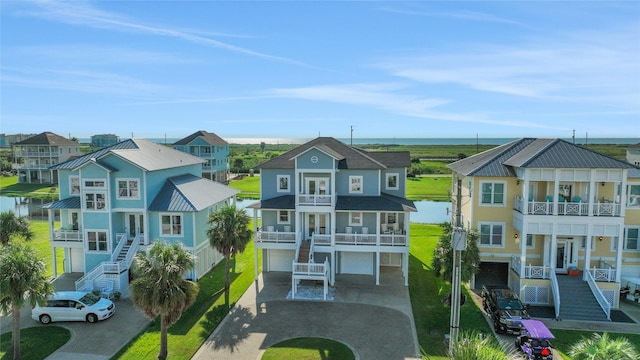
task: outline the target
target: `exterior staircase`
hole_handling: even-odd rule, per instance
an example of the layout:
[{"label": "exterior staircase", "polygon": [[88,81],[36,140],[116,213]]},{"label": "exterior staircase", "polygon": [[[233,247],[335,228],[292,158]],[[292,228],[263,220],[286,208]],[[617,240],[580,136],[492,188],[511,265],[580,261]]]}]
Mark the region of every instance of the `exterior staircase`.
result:
[{"label": "exterior staircase", "polygon": [[127,241],[123,246],[123,247],[118,254],[116,258],[116,262],[119,262],[125,260],[127,256],[127,253],[131,247],[133,242],[132,240],[127,240]]},{"label": "exterior staircase", "polygon": [[558,275],[557,277],[561,300],[560,305],[560,319],[565,320],[600,321],[608,321],[604,312],[598,303],[587,283],[581,276],[576,276]]},{"label": "exterior staircase", "polygon": [[310,240],[303,240],[300,245],[300,247],[297,262],[301,263],[305,263],[309,262],[309,257],[311,242]]}]

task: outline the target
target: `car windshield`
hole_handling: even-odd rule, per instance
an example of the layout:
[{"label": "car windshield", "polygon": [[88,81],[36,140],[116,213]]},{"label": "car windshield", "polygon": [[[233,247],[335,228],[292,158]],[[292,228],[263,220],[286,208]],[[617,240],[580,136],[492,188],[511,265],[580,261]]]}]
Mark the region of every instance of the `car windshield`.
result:
[{"label": "car windshield", "polygon": [[96,303],[100,300],[100,297],[91,293],[86,293],[81,299],[80,297],[80,301],[86,305],[90,306]]},{"label": "car windshield", "polygon": [[523,308],[522,304],[519,300],[515,299],[499,299],[498,301],[498,305],[500,309],[511,310],[523,310]]}]

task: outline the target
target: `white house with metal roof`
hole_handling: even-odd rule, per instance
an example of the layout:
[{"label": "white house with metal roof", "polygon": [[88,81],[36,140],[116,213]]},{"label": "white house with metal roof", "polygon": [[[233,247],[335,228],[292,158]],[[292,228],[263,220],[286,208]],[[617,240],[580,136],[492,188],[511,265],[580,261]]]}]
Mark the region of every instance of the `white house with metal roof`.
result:
[{"label": "white house with metal roof", "polygon": [[[58,172],[60,199],[45,206],[49,211],[51,245],[53,249],[54,277],[56,269],[56,248],[64,249],[64,271],[84,274],[76,283],[77,289],[95,289],[111,284],[115,290],[127,295],[130,267],[134,254],[155,241],[162,240],[171,243],[180,242],[197,257],[197,266],[187,277],[197,280],[222,258],[209,244],[206,234],[208,215],[223,205],[231,203],[238,191],[216,182],[201,178],[203,159],[142,139],[129,139],[116,144],[51,167]],[[60,227],[54,227],[54,211],[60,211]]]},{"label": "white house with metal roof", "polygon": [[17,161],[12,167],[17,171],[19,183],[48,184],[56,183],[57,179],[57,174],[55,170],[51,168],[52,166],[68,160],[68,159],[82,155],[80,149],[80,145],[77,141],[73,141],[51,132],[43,132],[20,141],[16,142],[13,146],[14,156]]},{"label": "white house with metal roof", "polygon": [[255,237],[257,277],[257,254],[262,251],[263,271],[292,272],[293,293],[299,280],[318,279],[334,285],[336,274],[350,274],[369,275],[376,284],[380,284],[380,270],[384,267],[399,267],[404,278],[404,285],[408,284],[409,229],[410,213],[416,211],[414,203],[406,199],[406,173],[410,163],[410,152],[370,152],[349,146],[333,138],[319,137],[260,165],[261,201],[248,207],[254,209],[254,216],[257,224],[259,210],[262,223],[257,227]]},{"label": "white house with metal roof", "polygon": [[[591,319],[599,317],[609,318],[611,309],[619,306],[621,287],[625,286],[625,277],[640,277],[640,195],[640,171],[628,162],[612,158],[560,139],[544,139],[522,138],[453,163],[448,166],[453,172],[453,181],[462,180],[461,213],[465,229],[478,229],[480,236],[478,244],[482,262],[477,281],[487,274],[516,291],[525,303],[536,305],[555,305],[557,318],[572,318],[570,305],[585,302],[593,298],[597,311],[581,309],[581,313]],[[569,293],[566,286],[558,286],[559,279],[564,281],[579,279],[586,290],[585,294]],[[453,186],[453,202],[456,209],[457,186]]]}]

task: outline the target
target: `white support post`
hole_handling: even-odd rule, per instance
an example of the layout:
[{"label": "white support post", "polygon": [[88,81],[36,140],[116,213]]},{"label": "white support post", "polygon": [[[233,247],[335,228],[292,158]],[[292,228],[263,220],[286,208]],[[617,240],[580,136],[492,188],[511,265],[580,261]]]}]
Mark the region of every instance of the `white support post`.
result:
[{"label": "white support post", "polygon": [[376,251],[375,255],[376,257],[376,261],[375,259],[376,265],[376,285],[380,285],[380,252],[378,251]]}]

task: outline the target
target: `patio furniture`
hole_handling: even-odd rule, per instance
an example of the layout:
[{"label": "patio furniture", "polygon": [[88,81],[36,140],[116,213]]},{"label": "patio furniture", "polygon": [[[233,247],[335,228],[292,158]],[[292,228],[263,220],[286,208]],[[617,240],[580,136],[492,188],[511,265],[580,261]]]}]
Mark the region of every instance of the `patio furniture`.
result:
[{"label": "patio furniture", "polygon": [[109,299],[113,299],[114,289],[114,281],[110,280],[106,280],[108,281],[105,281],[105,286],[100,289],[101,295],[101,297]]}]

